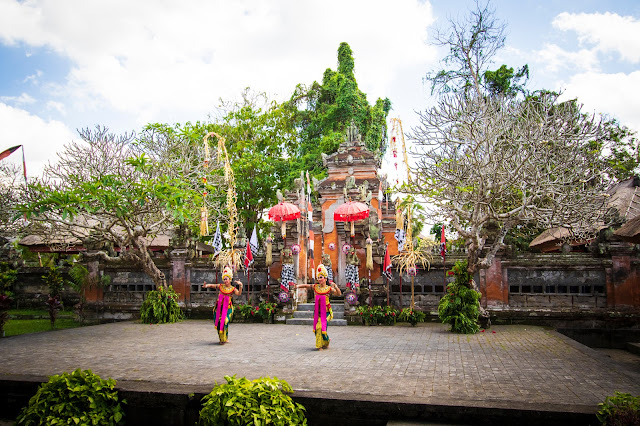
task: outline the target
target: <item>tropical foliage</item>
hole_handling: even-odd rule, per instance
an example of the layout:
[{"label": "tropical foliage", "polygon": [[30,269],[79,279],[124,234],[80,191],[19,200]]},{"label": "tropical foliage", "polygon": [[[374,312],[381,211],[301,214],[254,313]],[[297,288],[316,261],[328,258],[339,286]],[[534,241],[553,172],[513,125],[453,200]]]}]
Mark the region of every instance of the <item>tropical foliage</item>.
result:
[{"label": "tropical foliage", "polygon": [[465,261],[457,261],[452,270],[456,280],[447,286],[447,290],[441,299],[438,306],[438,315],[443,324],[451,324],[451,331],[456,333],[473,334],[479,330],[478,317],[479,319],[479,302],[481,294],[470,287],[469,282],[473,279],[470,275]]},{"label": "tropical foliage", "polygon": [[416,326],[420,322],[424,322],[426,318],[426,314],[423,312],[414,308],[409,307],[402,309],[399,315],[398,320],[402,322],[409,322],[412,326]]},{"label": "tropical foliage", "polygon": [[121,423],[124,418],[124,411],[122,405],[127,401],[119,399],[117,390],[114,389],[116,382],[112,379],[105,380],[88,370],[77,369],[71,374],[67,373],[51,376],[48,382],[41,385],[36,393],[30,400],[28,406],[23,409],[16,421],[16,425],[52,425],[56,424],[93,425],[115,425]]},{"label": "tropical foliage", "polygon": [[326,69],[323,75],[322,83],[314,82],[309,86],[298,85],[288,104],[295,114],[295,122],[300,131],[299,142],[295,155],[292,159],[291,172],[294,178],[300,175],[300,171],[308,170],[313,176],[320,177],[326,174],[322,162],[322,154],[329,155],[336,152],[345,135],[346,130],[351,123],[357,126],[368,149],[382,157],[386,149],[387,130],[386,119],[391,108],[389,99],[377,99],[374,105],[369,104],[364,93],[359,89],[355,76],[355,63],[350,46],[343,41],[338,48],[338,70]]},{"label": "tropical foliage", "polygon": [[624,393],[616,391],[614,396],[607,396],[603,403],[598,404],[599,409],[596,415],[601,424],[607,426],[617,426],[640,425],[640,396],[634,396],[628,393]]},{"label": "tropical foliage", "polygon": [[184,315],[178,303],[179,295],[174,291],[172,285],[167,288],[159,287],[158,289],[147,292],[146,297],[140,308],[140,318],[142,323],[151,324],[173,323],[183,319]]},{"label": "tropical foliage", "polygon": [[202,408],[200,412],[199,424],[204,426],[213,425],[290,425],[306,425],[305,410],[302,405],[294,402],[288,394],[294,391],[286,381],[267,377],[257,379],[251,381],[243,377],[238,379],[234,376],[224,376],[227,383],[216,386],[211,392],[202,399]]}]

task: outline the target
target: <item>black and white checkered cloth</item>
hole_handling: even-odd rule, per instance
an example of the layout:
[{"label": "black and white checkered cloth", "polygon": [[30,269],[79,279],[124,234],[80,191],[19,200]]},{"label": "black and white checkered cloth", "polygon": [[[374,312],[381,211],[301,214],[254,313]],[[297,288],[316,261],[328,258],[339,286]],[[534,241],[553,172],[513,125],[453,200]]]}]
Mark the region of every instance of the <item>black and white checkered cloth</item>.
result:
[{"label": "black and white checkered cloth", "polygon": [[281,274],[281,284],[283,284],[287,286],[291,282],[296,282],[294,270],[292,264],[283,264]]},{"label": "black and white checkered cloth", "polygon": [[359,284],[359,275],[358,266],[356,265],[346,265],[345,272],[345,278],[347,283]]}]

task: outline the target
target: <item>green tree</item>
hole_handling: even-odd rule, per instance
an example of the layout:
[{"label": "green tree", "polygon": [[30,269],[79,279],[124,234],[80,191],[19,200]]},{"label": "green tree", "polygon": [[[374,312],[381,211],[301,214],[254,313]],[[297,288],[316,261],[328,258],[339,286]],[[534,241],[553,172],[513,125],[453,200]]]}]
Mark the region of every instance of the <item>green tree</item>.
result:
[{"label": "green tree", "polygon": [[[84,256],[101,258],[110,263],[132,262],[142,268],[158,287],[166,287],[165,275],[154,263],[150,243],[157,235],[172,235],[178,227],[195,230],[199,221],[199,208],[203,202],[200,170],[193,170],[201,164],[179,138],[163,140],[152,150],[145,152],[133,135],[117,136],[99,127],[94,131],[87,129],[80,132],[81,140],[70,143],[59,156],[58,163],[45,169],[45,178],[31,185],[26,200],[18,208],[31,221],[30,232],[40,235],[46,243],[53,245],[70,244],[81,244],[90,249]],[[215,176],[211,175],[206,188],[211,192],[215,191]]]},{"label": "green tree", "polygon": [[[197,152],[200,157],[197,162],[203,171],[204,148],[203,137],[210,132],[214,132],[225,138],[225,144],[235,178],[237,198],[236,205],[240,221],[249,229],[259,222],[264,210],[277,202],[276,194],[277,188],[287,188],[292,186],[292,177],[289,172],[291,157],[295,154],[297,133],[292,116],[292,111],[287,105],[270,100],[266,94],[253,91],[247,87],[241,94],[241,99],[234,101],[221,101],[209,123],[199,122],[173,125],[154,123],[146,127],[141,139],[145,140],[145,146],[152,147],[157,145],[157,141],[171,139],[181,139],[190,150]],[[216,192],[207,195],[207,200],[216,205],[224,205],[225,193],[219,186]],[[223,208],[212,211],[209,217],[211,224],[219,220],[224,224],[227,211]],[[217,140],[208,139],[208,144],[212,159],[216,154]],[[222,170],[212,172],[221,176]]]},{"label": "green tree", "polygon": [[323,75],[322,84],[314,81],[309,87],[298,85],[287,105],[295,114],[295,123],[299,130],[299,143],[291,165],[291,175],[293,179],[299,176],[301,171],[307,170],[316,177],[323,176],[326,172],[323,167],[321,158],[323,154],[331,154],[336,152],[348,126],[353,122],[358,128],[368,149],[381,156],[385,153],[387,136],[386,119],[391,108],[390,99],[377,99],[374,105],[370,105],[364,93],[359,89],[354,73],[355,63],[350,46],[343,41],[338,48],[338,70],[326,69]]}]

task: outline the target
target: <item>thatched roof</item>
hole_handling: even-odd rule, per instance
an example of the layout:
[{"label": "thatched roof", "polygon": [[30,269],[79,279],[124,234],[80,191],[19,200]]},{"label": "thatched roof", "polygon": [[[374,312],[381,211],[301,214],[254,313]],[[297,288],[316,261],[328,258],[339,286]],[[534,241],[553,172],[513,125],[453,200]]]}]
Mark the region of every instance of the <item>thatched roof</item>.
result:
[{"label": "thatched roof", "polygon": [[[637,175],[626,180],[620,182],[610,188],[607,192],[610,196],[607,204],[609,208],[614,208],[620,216],[626,218],[627,222],[624,226],[613,234],[619,236],[618,231],[620,231],[633,221],[633,219],[640,217],[640,179]],[[588,241],[571,241],[569,229],[563,228],[553,228],[544,231],[533,240],[529,246],[545,252],[558,250],[564,241],[573,246],[584,245]],[[635,228],[637,231],[634,235],[640,243],[640,221]],[[629,227],[627,231],[623,231],[623,236],[633,228]],[[599,229],[603,228],[601,223]]]},{"label": "thatched roof", "polygon": [[630,242],[636,244],[640,243],[640,215],[639,215],[628,221],[620,228],[612,234],[617,237],[624,241]]},{"label": "thatched roof", "polygon": [[[29,247],[32,251],[41,252],[53,252],[76,253],[85,250],[84,244],[80,239],[71,237],[67,238],[47,238],[37,235],[28,235],[20,240],[18,244]],[[159,235],[153,238],[144,238],[145,242],[151,251],[162,251],[170,247],[170,235]],[[196,250],[205,253],[214,253],[215,249],[210,245],[200,242],[196,242]],[[115,250],[118,251],[117,247]]]}]

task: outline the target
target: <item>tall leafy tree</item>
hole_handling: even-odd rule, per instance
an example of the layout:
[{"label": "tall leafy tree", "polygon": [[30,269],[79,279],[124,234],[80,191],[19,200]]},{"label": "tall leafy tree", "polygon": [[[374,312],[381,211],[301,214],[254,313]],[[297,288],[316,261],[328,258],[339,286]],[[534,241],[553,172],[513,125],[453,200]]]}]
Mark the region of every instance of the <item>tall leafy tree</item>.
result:
[{"label": "tall leafy tree", "polygon": [[[291,186],[290,162],[296,151],[297,130],[293,118],[293,113],[286,103],[279,103],[272,100],[265,94],[246,88],[241,94],[239,100],[222,100],[208,123],[200,122],[170,125],[157,123],[146,126],[145,133],[150,142],[145,145],[151,147],[158,145],[156,141],[174,138],[181,138],[186,146],[199,156],[197,162],[203,171],[204,148],[203,137],[210,132],[214,132],[225,138],[225,144],[235,179],[237,198],[236,206],[240,220],[248,230],[260,221],[264,210],[277,202],[276,193],[277,189]],[[223,229],[227,212],[224,208],[211,212],[210,221],[221,221]],[[225,192],[207,194],[207,200],[220,204],[224,204]],[[208,143],[211,156],[215,158],[218,140],[209,139]],[[212,172],[221,175],[222,170]]]},{"label": "tall leafy tree", "polygon": [[388,98],[376,100],[375,105],[370,105],[364,93],[359,89],[355,76],[355,62],[351,48],[344,42],[338,48],[338,65],[336,70],[326,69],[323,75],[322,83],[314,82],[309,86],[298,85],[287,105],[295,114],[295,123],[299,130],[299,144],[292,162],[291,173],[294,178],[299,176],[301,170],[309,170],[314,176],[322,176],[325,172],[322,166],[321,153],[330,154],[336,152],[348,126],[353,122],[358,128],[368,149],[382,156],[386,149],[387,130],[386,119],[391,108],[391,103]]}]

